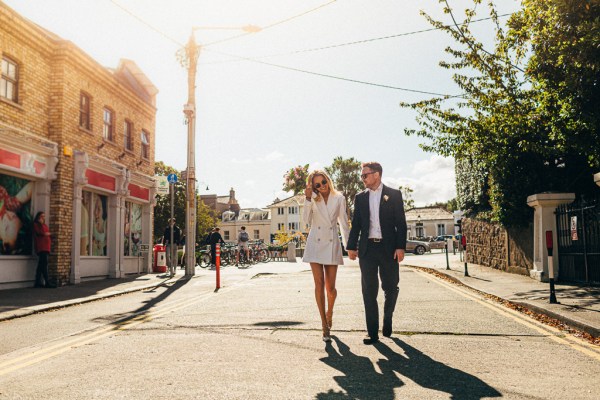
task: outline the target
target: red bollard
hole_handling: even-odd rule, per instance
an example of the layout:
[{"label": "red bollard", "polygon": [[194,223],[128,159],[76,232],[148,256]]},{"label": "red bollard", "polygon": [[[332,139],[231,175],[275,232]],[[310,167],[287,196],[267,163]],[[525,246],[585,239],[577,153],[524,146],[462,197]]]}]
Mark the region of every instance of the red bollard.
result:
[{"label": "red bollard", "polygon": [[216,289],[219,289],[220,287],[220,244],[216,244],[216,261],[215,259],[216,265]]}]

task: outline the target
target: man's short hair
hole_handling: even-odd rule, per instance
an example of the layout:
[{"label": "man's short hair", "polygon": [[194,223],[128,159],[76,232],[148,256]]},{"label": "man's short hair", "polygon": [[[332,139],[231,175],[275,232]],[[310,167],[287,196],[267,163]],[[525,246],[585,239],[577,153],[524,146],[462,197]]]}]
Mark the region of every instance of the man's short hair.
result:
[{"label": "man's short hair", "polygon": [[247,228],[245,226],[241,226],[241,230],[245,230]]},{"label": "man's short hair", "polygon": [[216,227],[215,226],[214,231],[220,231],[220,228]]},{"label": "man's short hair", "polygon": [[175,223],[175,218],[170,218],[169,221],[169,223]]},{"label": "man's short hair", "polygon": [[372,161],[373,162],[366,162],[362,163],[362,167],[365,168],[365,167],[370,169],[375,172],[379,172],[380,176],[382,175],[382,167],[380,163]]}]

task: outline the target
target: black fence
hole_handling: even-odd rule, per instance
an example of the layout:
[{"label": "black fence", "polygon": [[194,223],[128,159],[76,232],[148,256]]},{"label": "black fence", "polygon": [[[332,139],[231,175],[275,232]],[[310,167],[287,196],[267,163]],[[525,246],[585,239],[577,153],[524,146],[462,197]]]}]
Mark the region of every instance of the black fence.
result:
[{"label": "black fence", "polygon": [[588,200],[582,196],[573,203],[559,206],[556,211],[559,260],[559,267],[558,280],[565,281],[595,284],[600,284],[600,198]]}]

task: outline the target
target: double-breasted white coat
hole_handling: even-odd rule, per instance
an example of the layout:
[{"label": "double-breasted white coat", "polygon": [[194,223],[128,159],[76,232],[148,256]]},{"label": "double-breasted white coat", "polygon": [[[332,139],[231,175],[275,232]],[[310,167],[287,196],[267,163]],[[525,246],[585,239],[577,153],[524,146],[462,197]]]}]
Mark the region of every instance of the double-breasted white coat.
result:
[{"label": "double-breasted white coat", "polygon": [[348,218],[346,210],[346,206],[345,197],[339,193],[329,195],[327,203],[321,198],[320,201],[316,201],[316,194],[313,193],[311,201],[306,200],[304,205],[303,216],[303,222],[310,224],[310,230],[308,235],[304,254],[303,261],[308,263],[312,262],[327,265],[343,265],[343,256],[339,238],[337,224],[339,224],[343,243],[346,247],[349,234]]}]

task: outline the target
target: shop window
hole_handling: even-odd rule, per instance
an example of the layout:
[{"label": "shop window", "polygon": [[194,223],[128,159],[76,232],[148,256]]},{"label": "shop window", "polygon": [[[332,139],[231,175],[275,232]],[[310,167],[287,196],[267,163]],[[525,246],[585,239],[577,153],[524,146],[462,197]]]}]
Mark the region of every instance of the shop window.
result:
[{"label": "shop window", "polygon": [[260,234],[259,230],[255,230],[253,231],[254,233],[253,238],[256,240],[260,239],[260,235],[259,232]]},{"label": "shop window", "polygon": [[133,135],[132,137],[133,129],[133,125],[131,121],[127,120],[125,120],[124,125],[124,148],[129,151],[133,151]]},{"label": "shop window", "polygon": [[142,205],[130,202],[125,202],[124,221],[124,243],[123,248],[124,256],[130,256],[137,257],[141,255],[139,248],[140,242],[142,235]]},{"label": "shop window", "polygon": [[142,130],[141,135],[141,145],[142,143],[141,150],[141,157],[144,159],[149,159],[149,154],[150,156],[149,150],[150,146],[149,135],[147,132]]},{"label": "shop window", "polygon": [[0,174],[0,256],[11,255],[31,255],[33,246],[33,237],[32,233],[33,223],[31,200],[34,182],[27,180],[7,175]]},{"label": "shop window", "polygon": [[0,96],[9,100],[16,103],[18,100],[18,90],[19,68],[17,63],[7,57],[3,57],[1,63],[0,88]]},{"label": "shop window", "polygon": [[80,238],[80,255],[85,256],[106,256],[107,254],[108,201],[108,197],[106,196],[84,191],[82,196]]},{"label": "shop window", "polygon": [[89,130],[91,129],[90,108],[90,98],[86,93],[81,92],[80,97],[80,111],[79,126],[84,129]]},{"label": "shop window", "polygon": [[114,111],[108,108],[103,108],[103,139],[109,141],[113,142],[114,130]]}]

